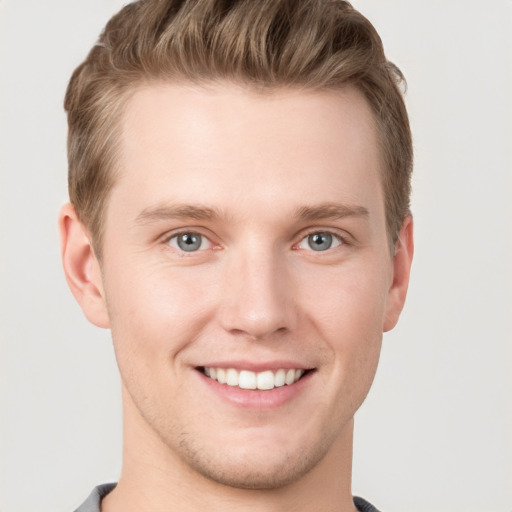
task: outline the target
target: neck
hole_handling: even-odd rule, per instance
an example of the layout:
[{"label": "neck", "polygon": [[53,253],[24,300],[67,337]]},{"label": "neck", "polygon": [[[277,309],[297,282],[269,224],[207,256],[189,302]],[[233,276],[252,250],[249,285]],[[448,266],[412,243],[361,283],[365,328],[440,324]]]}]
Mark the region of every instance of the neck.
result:
[{"label": "neck", "polygon": [[349,421],[323,458],[313,469],[296,481],[283,487],[268,489],[241,489],[220,484],[196,472],[170,450],[159,437],[154,434],[137,412],[131,410],[128,414],[125,406],[123,454],[123,469],[118,485],[102,502],[102,512],[140,512],[146,510],[153,512],[170,512],[186,510],[192,512],[208,510],[212,512],[224,512],[232,510],[241,510],[253,512],[278,512],[292,510],[296,512],[309,512],[319,510],[326,512],[355,512],[351,491],[351,478],[353,427],[353,420]]}]

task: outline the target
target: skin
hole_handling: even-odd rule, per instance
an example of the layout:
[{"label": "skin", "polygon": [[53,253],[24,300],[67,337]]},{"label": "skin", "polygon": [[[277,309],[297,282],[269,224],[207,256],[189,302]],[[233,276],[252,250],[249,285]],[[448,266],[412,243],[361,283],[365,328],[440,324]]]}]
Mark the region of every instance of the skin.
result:
[{"label": "skin", "polygon": [[[68,282],[88,319],[98,326],[111,329],[122,382],[124,420],[123,471],[118,486],[103,502],[104,512],[144,510],[149,501],[152,511],[177,510],[354,511],[350,490],[353,416],[368,392],[376,370],[383,332],[393,328],[404,305],[413,250],[411,218],[405,219],[396,248],[388,246],[376,127],[366,100],[355,90],[308,92],[285,89],[260,94],[230,83],[199,87],[174,84],[154,84],[138,90],[129,101],[124,115],[118,178],[108,201],[101,268],[93,251],[89,234],[69,204],[60,214],[63,262]],[[278,361],[288,362],[311,371],[284,403],[241,406],[214,391],[197,367],[223,364],[243,367]],[[202,235],[201,250],[186,253],[177,246],[175,234],[184,232]],[[307,236],[314,233],[332,233],[333,246],[323,251],[314,251]]]}]

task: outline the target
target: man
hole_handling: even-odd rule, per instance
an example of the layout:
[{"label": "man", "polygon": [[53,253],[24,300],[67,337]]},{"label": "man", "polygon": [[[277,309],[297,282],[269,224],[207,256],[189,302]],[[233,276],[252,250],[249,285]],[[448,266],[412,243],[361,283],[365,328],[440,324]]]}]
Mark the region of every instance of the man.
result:
[{"label": "man", "polygon": [[122,383],[124,426],[123,465],[119,484],[99,486],[78,510],[82,512],[238,510],[271,511],[372,511],[376,508],[351,494],[353,416],[368,392],[376,370],[383,333],[395,326],[406,297],[413,247],[409,197],[412,154],[409,126],[399,87],[401,73],[385,59],[380,39],[371,24],[347,3],[336,0],[143,0],[125,6],[107,25],[99,41],[71,79],[66,98],[69,126],[69,202],[60,213],[63,265],[70,288],[90,322],[111,330]]}]

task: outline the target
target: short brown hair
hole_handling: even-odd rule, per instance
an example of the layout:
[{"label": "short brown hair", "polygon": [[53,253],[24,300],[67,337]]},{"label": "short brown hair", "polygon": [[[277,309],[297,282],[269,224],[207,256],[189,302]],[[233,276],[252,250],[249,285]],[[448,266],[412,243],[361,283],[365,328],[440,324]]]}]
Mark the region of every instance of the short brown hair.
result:
[{"label": "short brown hair", "polygon": [[65,100],[68,122],[69,194],[78,216],[91,233],[96,251],[100,257],[104,213],[109,192],[115,180],[119,125],[126,100],[140,84],[163,80],[195,82],[231,81],[257,88],[270,89],[283,86],[307,89],[338,89],[351,84],[364,94],[374,114],[381,144],[387,229],[391,241],[395,243],[402,223],[409,210],[410,186],[413,154],[410,128],[401,90],[404,79],[399,69],[386,59],[380,37],[370,22],[344,0],[139,0],[126,6],[110,20],[84,62],[75,70],[68,87]]}]

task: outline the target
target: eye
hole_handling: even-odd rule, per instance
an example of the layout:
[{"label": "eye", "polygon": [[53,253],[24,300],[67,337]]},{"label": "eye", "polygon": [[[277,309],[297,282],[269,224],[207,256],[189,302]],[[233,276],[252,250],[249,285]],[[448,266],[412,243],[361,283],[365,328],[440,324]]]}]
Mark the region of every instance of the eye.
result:
[{"label": "eye", "polygon": [[340,246],[342,244],[342,240],[338,236],[328,232],[315,232],[311,233],[302,239],[298,245],[298,248],[312,250],[317,252],[326,251],[333,248]]},{"label": "eye", "polygon": [[207,249],[211,247],[211,242],[204,235],[194,232],[183,232],[175,235],[169,238],[167,243],[171,246],[179,250],[186,252],[195,252]]}]

